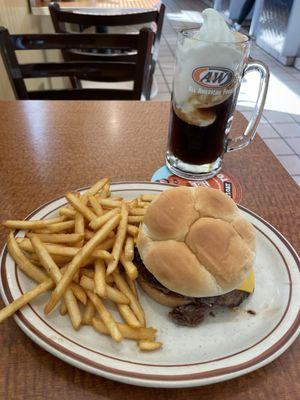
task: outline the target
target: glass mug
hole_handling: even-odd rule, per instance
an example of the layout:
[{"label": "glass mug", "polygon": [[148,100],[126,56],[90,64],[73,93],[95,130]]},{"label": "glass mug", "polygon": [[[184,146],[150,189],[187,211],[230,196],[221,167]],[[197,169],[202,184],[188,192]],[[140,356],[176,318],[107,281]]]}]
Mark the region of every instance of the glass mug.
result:
[{"label": "glass mug", "polygon": [[[211,178],[220,171],[224,153],[241,149],[249,144],[255,135],[257,126],[260,120],[264,105],[268,87],[269,73],[267,66],[260,62],[249,57],[250,47],[250,38],[237,32],[238,42],[204,42],[194,37],[198,29],[188,29],[180,32],[177,47],[177,57],[173,85],[168,144],[166,155],[166,165],[174,174],[184,178],[197,180]],[[256,103],[253,110],[253,114],[244,133],[237,138],[228,138],[242,78],[249,72],[254,70],[260,73],[260,83]]]}]

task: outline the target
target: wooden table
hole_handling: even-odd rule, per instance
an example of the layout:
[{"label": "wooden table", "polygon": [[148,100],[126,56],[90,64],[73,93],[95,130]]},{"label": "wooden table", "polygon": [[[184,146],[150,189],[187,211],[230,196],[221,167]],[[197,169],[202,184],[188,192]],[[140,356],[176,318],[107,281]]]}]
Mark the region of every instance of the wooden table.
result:
[{"label": "wooden table", "polygon": [[[28,102],[0,102],[0,169],[0,218],[23,218],[39,205],[70,190],[85,186],[104,176],[110,176],[114,181],[131,180],[149,180],[154,170],[163,164],[166,144],[169,103],[151,102]],[[200,388],[176,390],[148,389],[121,384],[83,372],[59,360],[38,347],[19,330],[11,318],[0,325],[1,350],[0,363],[0,398],[17,400],[76,399],[146,400],[155,398],[159,399],[260,400],[266,399],[294,400],[299,399],[300,387],[299,341],[274,362],[264,368],[235,380]],[[242,151],[225,156],[225,169],[241,181],[243,188],[242,204],[256,212],[269,221],[285,235],[299,252],[300,247],[299,224],[299,211],[300,190],[258,136],[252,144]],[[245,119],[238,113],[234,126],[235,133],[245,127]],[[2,248],[5,238],[5,231],[1,229],[0,239]]]},{"label": "wooden table", "polygon": [[[152,10],[160,5],[160,0],[80,0],[74,1],[59,1],[61,9],[66,10],[78,10],[82,12],[86,12],[109,13],[121,13],[128,12]],[[32,14],[37,15],[49,15],[48,5],[50,2],[50,0],[30,0],[30,6]]]}]

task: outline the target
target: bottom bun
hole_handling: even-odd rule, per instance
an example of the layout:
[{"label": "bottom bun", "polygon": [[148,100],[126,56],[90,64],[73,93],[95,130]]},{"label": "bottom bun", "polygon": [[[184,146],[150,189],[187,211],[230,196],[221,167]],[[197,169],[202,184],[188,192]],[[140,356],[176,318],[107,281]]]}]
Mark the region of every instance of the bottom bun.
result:
[{"label": "bottom bun", "polygon": [[191,303],[191,300],[184,299],[172,294],[166,294],[154,288],[150,285],[141,277],[140,278],[139,276],[138,281],[141,287],[149,297],[150,297],[154,300],[162,305],[173,308]]}]

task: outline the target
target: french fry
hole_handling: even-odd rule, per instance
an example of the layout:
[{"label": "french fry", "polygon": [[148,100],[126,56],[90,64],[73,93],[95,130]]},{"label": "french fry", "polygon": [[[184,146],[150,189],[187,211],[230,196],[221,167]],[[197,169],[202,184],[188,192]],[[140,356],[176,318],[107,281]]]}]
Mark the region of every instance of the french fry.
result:
[{"label": "french fry", "polygon": [[106,272],[106,268],[103,260],[99,259],[96,259],[95,262],[94,285],[95,284],[94,290],[96,294],[98,294],[100,297],[105,298],[107,297],[106,282],[105,278]]},{"label": "french fry", "polygon": [[132,292],[126,282],[118,271],[114,271],[116,272],[113,272],[113,277],[117,287],[130,301],[130,307],[142,325],[143,326],[145,326],[145,317],[144,312],[142,308],[137,299]]},{"label": "french fry", "polygon": [[33,300],[41,294],[53,288],[54,286],[54,282],[49,277],[47,280],[39,284],[32,289],[25,293],[21,296],[5,307],[0,310],[0,323],[20,309],[31,301]]},{"label": "french fry", "polygon": [[127,200],[128,207],[131,208],[137,207],[138,201],[137,199],[133,199],[128,201]]},{"label": "french fry", "polygon": [[28,276],[35,281],[39,283],[47,280],[48,276],[41,270],[37,266],[30,262],[28,258],[24,254],[16,241],[14,236],[12,232],[10,232],[7,241],[7,245],[9,253],[16,263],[21,270]]},{"label": "french fry", "polygon": [[64,300],[62,300],[60,306],[59,311],[62,316],[66,315],[68,311],[67,308],[66,304]]},{"label": "french fry", "polygon": [[74,220],[69,220],[71,221],[67,221],[51,224],[52,225],[47,225],[46,228],[42,229],[33,229],[34,233],[55,233],[64,232],[73,228],[74,228],[75,223]]},{"label": "french fry", "polygon": [[95,287],[94,284],[94,280],[91,278],[85,275],[82,275],[79,282],[80,286],[86,290],[94,291]]},{"label": "french fry", "polygon": [[[76,234],[80,234],[80,235],[84,234],[85,230],[85,224],[83,215],[78,212],[76,212],[75,216],[75,220],[74,231]],[[84,242],[83,243],[83,239],[82,241],[78,242],[76,246],[77,247],[82,247]]]},{"label": "french fry", "polygon": [[100,191],[107,186],[108,186],[108,190],[109,188],[108,182],[109,184],[109,178],[104,178],[98,181],[93,185],[84,193],[82,197],[88,197],[88,195],[95,195]]},{"label": "french fry", "polygon": [[[42,242],[47,243],[52,243],[57,244],[62,243],[66,244],[67,243],[76,243],[83,239],[85,235],[81,234],[77,234],[76,233],[72,234],[33,234],[39,237]],[[27,235],[25,235],[29,238],[32,237],[33,233],[27,233]]]},{"label": "french fry", "polygon": [[52,293],[48,302],[45,307],[45,313],[48,314],[52,310],[63,295],[74,276],[77,271],[83,263],[91,254],[102,241],[107,237],[108,233],[115,229],[118,224],[121,216],[117,215],[107,222],[80,250],[76,254],[69,265],[67,270],[58,284]]},{"label": "french fry", "polygon": [[145,351],[151,351],[159,349],[162,347],[162,343],[160,342],[153,341],[147,340],[141,340],[138,342],[138,346],[140,350]]},{"label": "french fry", "polygon": [[[83,195],[79,191],[65,194],[68,203],[57,209],[59,216],[50,219],[33,221],[5,220],[2,224],[8,228],[29,230],[23,238],[15,238],[11,232],[8,237],[8,251],[22,271],[39,284],[28,292],[0,311],[0,322],[43,292],[53,290],[44,308],[45,315],[51,312],[58,302],[60,315],[68,315],[75,330],[82,325],[92,325],[96,331],[109,335],[118,342],[125,338],[136,340],[140,351],[149,351],[158,349],[163,345],[155,340],[156,329],[146,328],[144,311],[139,301],[135,280],[139,274],[134,262],[134,249],[140,226],[143,222],[147,208],[157,196],[152,194],[140,196],[131,200],[127,200],[120,196],[111,195],[108,177],[95,182]],[[125,323],[117,323],[102,299],[113,302]],[[85,306],[81,316],[78,300]],[[120,267],[125,269],[120,274]]]},{"label": "french fry", "polygon": [[123,202],[122,201],[107,199],[99,199],[99,202],[103,207],[108,208],[121,208]]},{"label": "french fry", "polygon": [[81,199],[77,197],[74,193],[67,193],[65,196],[66,198],[69,202],[74,208],[76,210],[81,214],[88,220],[91,221],[96,218],[96,214],[91,211],[81,200]]},{"label": "french fry", "polygon": [[127,226],[127,233],[132,236],[134,237],[138,235],[139,231],[139,228],[133,225],[129,224]]},{"label": "french fry", "polygon": [[119,209],[114,209],[96,218],[92,221],[89,223],[89,227],[93,229],[93,230],[97,230],[102,226],[110,219],[112,218],[120,212]]},{"label": "french fry", "polygon": [[95,197],[92,195],[88,195],[88,199],[89,203],[91,206],[94,212],[97,216],[99,216],[103,215],[103,211],[102,207]]},{"label": "french fry", "polygon": [[[32,234],[31,242],[40,261],[42,265],[56,284],[59,282],[62,277],[61,272],[51,257],[42,241],[36,236]],[[77,302],[71,289],[68,288],[65,292],[64,296],[64,300],[74,329],[79,329],[81,322],[81,316],[79,308]]]},{"label": "french fry", "polygon": [[86,293],[82,287],[78,284],[74,282],[71,282],[70,287],[74,295],[81,303],[85,305],[87,302],[87,297]]},{"label": "french fry", "polygon": [[149,202],[145,202],[140,199],[138,199],[137,206],[138,207],[143,207],[147,208],[150,204]]},{"label": "french fry", "polygon": [[52,224],[57,223],[64,221],[65,217],[56,217],[58,218],[53,218],[45,220],[32,220],[28,221],[18,220],[8,220],[1,222],[3,223],[1,224],[10,229],[21,229],[19,230],[33,229],[48,228],[48,226]]},{"label": "french fry", "polygon": [[110,189],[109,184],[106,184],[101,191],[100,190],[98,196],[99,200],[100,198],[104,199],[110,196]]},{"label": "french fry", "polygon": [[[49,253],[49,254],[53,255],[69,257],[71,258],[75,256],[80,250],[79,248],[75,247],[65,246],[57,244],[50,244],[46,243],[48,244],[44,244],[45,247]],[[92,257],[97,258],[102,258],[107,260],[111,260],[114,258],[113,255],[105,250],[96,249],[91,255]],[[22,250],[29,252],[34,252],[34,249],[29,239],[24,238],[24,239],[20,241],[19,245]]]},{"label": "french fry", "polygon": [[124,248],[124,252],[125,260],[130,261],[132,261],[134,257],[134,243],[133,238],[129,236],[129,237],[126,238],[126,240]]},{"label": "french fry", "polygon": [[139,224],[143,222],[144,218],[144,216],[139,216],[129,215],[128,218],[128,223],[131,224]]},{"label": "french fry", "polygon": [[[79,271],[77,271],[73,278],[73,280],[75,283],[79,283],[80,278],[79,273]],[[60,271],[63,275],[66,272],[67,268],[68,265],[63,266],[61,269],[60,267]]]},{"label": "french fry", "polygon": [[138,207],[134,208],[130,208],[129,211],[129,215],[134,216],[144,216],[146,212],[146,209],[142,207],[138,208]]},{"label": "french fry", "polygon": [[[66,264],[70,262],[72,258],[68,256],[63,256],[55,255],[51,254],[51,256],[53,260],[59,267],[63,267]],[[29,255],[32,261],[35,263],[39,262],[39,260],[36,254],[34,253],[29,254]]]},{"label": "french fry", "polygon": [[61,216],[65,216],[69,218],[74,219],[75,215],[76,215],[76,211],[73,209],[71,209],[66,207],[62,207],[59,209],[59,213]]},{"label": "french fry", "polygon": [[92,230],[85,229],[84,234],[84,236],[85,240],[89,240],[94,236],[95,232],[91,231]]},{"label": "french fry", "polygon": [[[126,324],[118,323],[117,324],[117,325],[120,331],[124,338],[135,340],[147,340],[154,341],[155,339],[156,329],[147,327],[147,328],[143,327],[139,328],[133,328]],[[109,332],[104,323],[98,318],[93,318],[92,320],[92,324],[96,331],[97,331],[104,334],[109,334]]]},{"label": "french fry", "polygon": [[102,242],[100,244],[97,249],[98,250],[111,250],[113,247],[115,240],[114,236],[113,238],[109,238]]},{"label": "french fry", "polygon": [[147,202],[151,202],[157,198],[158,196],[159,195],[149,194],[143,194],[145,195],[141,195],[141,200]]},{"label": "french fry", "polygon": [[117,307],[120,314],[126,323],[130,326],[134,328],[138,328],[142,326],[128,305],[121,304],[117,304]]},{"label": "french fry", "polygon": [[106,275],[110,274],[117,268],[121,253],[124,243],[126,235],[127,224],[128,214],[128,210],[127,205],[123,202],[121,209],[121,219],[117,232],[116,237],[112,251],[112,254],[114,258],[114,260],[110,261],[107,267]]},{"label": "french fry", "polygon": [[131,280],[135,280],[138,276],[138,271],[135,265],[130,261],[126,260],[124,253],[122,253],[120,257],[120,259],[121,263],[125,270],[127,275],[128,275]]},{"label": "french fry", "polygon": [[91,254],[92,258],[99,258],[104,260],[108,260],[109,261],[113,259],[115,257],[110,253],[105,250],[97,249]]},{"label": "french fry", "polygon": [[115,283],[114,282],[113,276],[111,275],[106,275],[106,283],[111,284]]},{"label": "french fry", "polygon": [[107,298],[109,299],[115,303],[122,304],[129,304],[129,300],[126,295],[116,288],[109,285],[106,286]]},{"label": "french fry", "polygon": [[110,200],[117,201],[123,201],[123,198],[119,196],[110,196]]},{"label": "french fry", "polygon": [[[129,304],[129,300],[127,296],[119,290],[109,285],[106,285],[106,292],[107,298],[115,303],[122,304]],[[95,285],[94,280],[84,275],[83,275],[80,280],[80,284],[85,290],[89,290],[92,292],[96,291],[95,290]]]},{"label": "french fry", "polygon": [[95,315],[96,310],[94,306],[94,305],[90,299],[88,299],[83,313],[82,320],[82,324],[85,325],[92,325],[92,320]]},{"label": "french fry", "polygon": [[112,315],[106,308],[98,296],[94,293],[90,291],[87,291],[87,294],[90,299],[94,305],[101,318],[109,332],[111,336],[116,342],[120,342],[123,338],[123,337],[119,329],[117,324]]},{"label": "french fry", "polygon": [[138,295],[136,287],[135,281],[131,280],[128,275],[125,275],[125,278],[128,285],[130,289],[136,298],[138,298]]},{"label": "french fry", "polygon": [[81,268],[80,271],[81,276],[84,275],[92,279],[94,279],[95,272],[94,271],[94,270],[86,268]]}]

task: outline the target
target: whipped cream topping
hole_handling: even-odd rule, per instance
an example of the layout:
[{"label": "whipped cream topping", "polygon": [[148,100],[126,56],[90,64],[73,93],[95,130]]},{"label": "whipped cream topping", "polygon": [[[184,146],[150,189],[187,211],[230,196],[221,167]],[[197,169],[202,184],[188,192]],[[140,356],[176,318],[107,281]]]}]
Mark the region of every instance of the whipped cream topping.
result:
[{"label": "whipped cream topping", "polygon": [[[202,12],[203,19],[203,23],[199,31],[195,30],[187,36],[182,37],[179,41],[177,51],[177,59],[173,91],[174,98],[176,108],[180,109],[180,113],[190,114],[200,108],[208,108],[220,104],[230,97],[234,90],[237,84],[237,77],[242,65],[243,50],[241,45],[237,42],[243,41],[244,35],[233,33],[227,25],[222,15],[214,9],[207,9]],[[224,69],[231,74],[231,81],[225,86],[219,86],[209,87],[195,81],[194,71],[203,67],[207,67],[212,69],[212,73],[216,77],[218,73],[218,69]]]},{"label": "whipped cream topping", "polygon": [[223,17],[219,12],[214,9],[208,8],[203,11],[202,14],[203,20],[203,24],[200,29],[195,35],[194,38],[198,40],[206,41],[211,42],[236,42],[236,38],[232,31],[231,32]]}]

